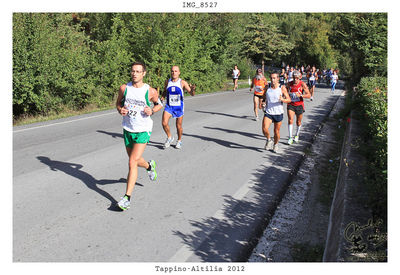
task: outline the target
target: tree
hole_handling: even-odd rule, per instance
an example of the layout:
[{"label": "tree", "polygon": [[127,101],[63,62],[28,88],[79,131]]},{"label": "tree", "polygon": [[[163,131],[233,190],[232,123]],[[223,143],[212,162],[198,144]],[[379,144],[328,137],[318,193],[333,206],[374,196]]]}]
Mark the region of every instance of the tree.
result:
[{"label": "tree", "polygon": [[250,15],[250,23],[246,27],[243,44],[243,52],[256,63],[261,63],[264,71],[264,61],[273,61],[280,60],[281,57],[289,54],[290,50],[294,48],[294,44],[287,41],[287,36],[281,33],[276,25],[264,19],[262,15],[258,14]]},{"label": "tree", "polygon": [[333,33],[330,38],[331,44],[343,53],[349,53],[352,60],[354,74],[357,81],[363,76],[372,75],[378,75],[387,76],[387,14],[381,13],[363,13],[361,14],[341,14],[336,22],[333,29]]},{"label": "tree", "polygon": [[294,47],[286,57],[285,55],[285,61],[290,64],[304,64],[309,63],[303,54],[301,49],[303,41],[304,35],[304,30],[307,24],[307,17],[305,13],[277,13],[275,19],[271,18],[279,28],[287,37],[287,41],[293,44]]},{"label": "tree", "polygon": [[55,14],[23,13],[25,14],[13,14],[13,115],[18,116],[24,114],[47,114],[51,111],[59,111],[64,105],[73,108],[81,108],[90,102],[94,90],[94,86],[89,73],[92,62],[89,52],[88,41],[84,34],[78,31],[76,27],[70,24],[72,18],[70,14]]},{"label": "tree", "polygon": [[278,64],[288,61],[293,64],[314,64],[318,66],[337,66],[357,74],[356,80],[362,75],[387,74],[387,14],[378,13],[348,14],[304,13],[269,13],[257,14],[235,13],[212,14],[208,13],[33,13],[14,13],[13,18],[13,113],[15,117],[28,114],[46,114],[64,109],[80,109],[91,104],[98,106],[110,105],[120,84],[129,81],[129,65],[134,61],[144,61],[148,68],[146,79],[152,86],[162,88],[172,65],[180,65],[183,79],[196,84],[198,92],[216,90],[223,86],[234,65],[238,63],[244,78],[252,71],[252,62],[262,64],[266,62]]},{"label": "tree", "polygon": [[308,64],[314,65],[321,68],[337,68],[338,64],[337,51],[332,46],[329,41],[329,36],[331,29],[328,19],[323,16],[325,15],[315,14],[311,14],[307,19],[304,28],[302,37],[302,41],[299,45],[298,50],[300,51],[304,61]]}]

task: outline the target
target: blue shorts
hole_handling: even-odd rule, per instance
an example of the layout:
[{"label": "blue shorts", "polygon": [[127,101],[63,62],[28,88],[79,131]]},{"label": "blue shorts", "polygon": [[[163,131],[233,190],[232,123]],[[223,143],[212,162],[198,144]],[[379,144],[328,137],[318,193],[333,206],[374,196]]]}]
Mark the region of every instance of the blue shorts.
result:
[{"label": "blue shorts", "polygon": [[171,106],[167,105],[165,105],[165,107],[164,111],[165,111],[172,115],[173,118],[178,118],[183,116],[184,114],[183,109],[181,108],[172,108]]},{"label": "blue shorts", "polygon": [[310,85],[308,86],[312,87],[316,85],[316,81],[314,80],[312,81],[310,81]]},{"label": "blue shorts", "polygon": [[266,117],[272,120],[273,123],[277,123],[282,121],[283,119],[283,114],[277,115],[270,115],[272,114],[265,113],[265,117]]}]

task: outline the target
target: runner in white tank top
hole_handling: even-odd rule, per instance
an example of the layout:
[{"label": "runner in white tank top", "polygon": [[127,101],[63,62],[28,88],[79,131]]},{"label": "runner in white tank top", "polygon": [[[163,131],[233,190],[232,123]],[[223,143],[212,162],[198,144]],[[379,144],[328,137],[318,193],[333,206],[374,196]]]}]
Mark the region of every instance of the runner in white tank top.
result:
[{"label": "runner in white tank top", "polygon": [[233,83],[234,87],[233,89],[234,93],[235,91],[238,87],[238,79],[240,75],[240,71],[237,66],[238,65],[235,65],[233,71],[232,70]]},{"label": "runner in white tank top", "polygon": [[313,97],[315,88],[316,82],[318,79],[318,77],[317,72],[315,67],[314,65],[308,75],[309,83],[309,90],[311,94],[310,100],[313,101]]},{"label": "runner in white tank top", "polygon": [[[279,84],[279,73],[271,73],[270,77],[271,79],[271,86],[266,92],[263,97],[263,101],[265,102],[265,114],[263,119],[262,128],[263,133],[267,139],[264,149],[268,150],[272,149],[276,154],[278,151],[278,144],[280,137],[280,128],[283,120],[283,116],[284,112],[283,103],[289,103],[291,100],[288,94],[285,86]],[[272,122],[274,125],[274,141],[270,137],[269,128]]]},{"label": "runner in white tank top", "polygon": [[282,86],[285,90],[285,86],[284,86],[279,85],[278,87],[274,89],[272,86],[267,90],[266,95],[266,104],[265,111],[267,114],[274,115],[280,115],[284,113],[283,102],[280,100],[282,95]]},{"label": "runner in white tank top", "polygon": [[286,81],[290,82],[293,81],[293,77],[294,69],[292,66],[288,72],[288,80]]},{"label": "runner in white tank top", "polygon": [[148,98],[150,86],[146,84],[139,88],[134,87],[130,81],[126,86],[123,100],[124,104],[123,103],[124,108],[128,110],[128,114],[125,116],[123,116],[122,127],[127,131],[135,133],[144,132],[152,132],[153,124],[151,117],[147,115],[144,111],[145,107],[150,107],[149,96]]},{"label": "runner in white tank top", "polygon": [[[142,155],[149,140],[153,125],[153,120],[149,117],[154,113],[162,109],[162,105],[158,97],[158,92],[147,84],[143,83],[143,79],[146,74],[146,68],[144,64],[139,62],[134,62],[131,67],[131,77],[132,81],[127,84],[121,85],[119,91],[116,103],[116,107],[118,111],[123,117],[123,123],[124,139],[127,153],[129,158],[129,173],[127,179],[126,191],[125,194],[118,203],[118,207],[123,210],[127,210],[130,206],[131,197],[138,175],[138,167],[144,167],[148,172],[149,178],[154,181],[157,177],[155,160],[145,161]],[[152,109],[150,105],[151,101],[155,105]]]}]

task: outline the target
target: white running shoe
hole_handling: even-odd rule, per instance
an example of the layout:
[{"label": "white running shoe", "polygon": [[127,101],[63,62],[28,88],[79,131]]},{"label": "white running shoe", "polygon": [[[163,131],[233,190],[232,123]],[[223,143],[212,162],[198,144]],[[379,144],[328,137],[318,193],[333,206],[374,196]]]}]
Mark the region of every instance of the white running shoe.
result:
[{"label": "white running shoe", "polygon": [[257,115],[255,118],[255,121],[259,121],[259,117]]},{"label": "white running shoe", "polygon": [[165,143],[164,144],[164,148],[166,148],[170,147],[170,146],[174,139],[173,135],[172,137],[166,139]]},{"label": "white running shoe", "polygon": [[148,177],[149,175],[150,180],[155,181],[157,178],[156,166],[156,162],[154,160],[150,160],[149,165],[150,163],[151,169],[150,171],[146,171],[148,172]]},{"label": "white running shoe", "polygon": [[299,136],[296,135],[294,138],[294,142],[298,143],[299,141]]},{"label": "white running shoe", "polygon": [[266,142],[266,143],[264,147],[265,150],[271,150],[273,145],[273,141],[272,139],[268,139]]},{"label": "white running shoe", "polygon": [[309,99],[312,101],[313,101],[313,96]]},{"label": "white running shoe", "polygon": [[273,152],[278,153],[278,148],[279,150],[278,144],[274,144],[273,147]]},{"label": "white running shoe", "polygon": [[180,140],[178,140],[175,147],[177,149],[181,149],[182,147],[182,141]]},{"label": "white running shoe", "polygon": [[290,145],[293,144],[293,139],[291,136],[288,140],[288,144]]},{"label": "white running shoe", "polygon": [[130,208],[130,201],[129,201],[127,196],[125,196],[118,202],[118,206],[121,208],[119,209],[126,210]]}]

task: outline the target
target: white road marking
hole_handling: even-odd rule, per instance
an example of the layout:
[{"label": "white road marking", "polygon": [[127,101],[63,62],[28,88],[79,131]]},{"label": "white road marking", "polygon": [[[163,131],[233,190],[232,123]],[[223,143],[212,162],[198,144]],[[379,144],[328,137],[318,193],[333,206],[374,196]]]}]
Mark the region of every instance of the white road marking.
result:
[{"label": "white road marking", "polygon": [[[70,120],[68,121],[51,123],[51,124],[44,125],[33,127],[18,130],[14,130],[13,133],[17,133],[26,131],[31,130],[47,127],[64,124],[70,123],[83,120],[100,117],[103,116],[112,114],[116,114],[113,112],[109,112],[109,113],[98,115],[82,118]],[[201,94],[200,96],[188,97],[184,99],[186,100],[194,99],[198,98],[201,98],[218,95],[226,93],[229,93],[229,91],[225,91],[227,92],[220,92],[208,94]]]},{"label": "white road marking", "polygon": [[112,114],[116,114],[113,112],[108,113],[99,115],[98,115],[82,118],[66,121],[62,122],[58,122],[50,124],[33,127],[24,129],[16,130],[12,132],[14,133],[21,132],[35,129],[47,127],[57,125],[63,124],[70,123],[83,120],[100,117],[103,116]]}]

